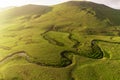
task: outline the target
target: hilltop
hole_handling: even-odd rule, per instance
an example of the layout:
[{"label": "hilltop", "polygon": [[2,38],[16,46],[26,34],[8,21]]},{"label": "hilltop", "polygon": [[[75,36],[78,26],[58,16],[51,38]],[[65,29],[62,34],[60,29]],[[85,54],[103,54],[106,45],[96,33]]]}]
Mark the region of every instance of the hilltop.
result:
[{"label": "hilltop", "polygon": [[[120,18],[120,11],[109,7],[102,4],[97,4],[92,2],[80,1],[69,1],[71,2],[67,2],[53,6],[53,10],[43,16],[42,16],[37,20],[47,20],[47,22],[51,22],[52,25],[54,25],[54,29],[62,31],[73,32],[82,32],[84,35],[84,33],[91,34],[99,34],[108,35],[113,33],[113,34],[114,36],[114,30],[115,30],[117,25],[118,27],[120,24],[119,22]],[[112,27],[113,32],[112,33],[111,29]],[[114,27],[111,26],[116,26]]]}]

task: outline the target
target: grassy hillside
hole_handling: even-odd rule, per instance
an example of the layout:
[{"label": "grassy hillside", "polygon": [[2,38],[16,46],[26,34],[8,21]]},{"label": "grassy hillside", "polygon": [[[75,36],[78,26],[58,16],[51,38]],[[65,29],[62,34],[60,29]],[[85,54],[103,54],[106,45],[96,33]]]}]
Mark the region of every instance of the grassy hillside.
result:
[{"label": "grassy hillside", "polygon": [[[41,16],[38,20],[38,21],[42,21],[42,20],[46,21],[49,25],[49,22],[52,26],[53,25],[55,30],[71,32],[78,32],[84,34],[92,34],[109,35],[115,35],[117,34],[113,32],[119,30],[119,26],[118,28],[119,24],[120,16],[119,17],[120,11],[118,10],[116,10],[108,7],[101,4],[97,4],[90,2],[83,2],[71,1],[69,2],[68,2],[53,6],[54,7],[52,11],[45,15]],[[115,27],[116,25],[117,27],[117,28]],[[107,29],[109,30],[106,30]]]},{"label": "grassy hillside", "polygon": [[80,8],[82,8],[82,10],[89,10],[86,12],[94,15],[98,18],[102,20],[108,20],[108,23],[112,25],[120,25],[119,21],[120,19],[120,15],[119,17],[120,13],[120,10],[116,10],[109,7],[105,5],[101,4],[96,4],[92,2],[88,2],[84,1],[83,2],[76,1],[72,1],[64,3],[66,6],[66,4],[72,6],[76,6]]},{"label": "grassy hillside", "polygon": [[25,18],[29,19],[33,14],[35,18],[38,17],[42,16],[41,15],[46,13],[52,10],[52,7],[38,5],[34,5],[30,4],[29,5],[25,5],[20,7],[14,7],[1,12],[0,11],[0,16],[1,20],[0,18],[1,21],[8,20],[10,20],[14,18],[21,17],[27,16]]},{"label": "grassy hillside", "polygon": [[119,22],[120,18],[120,11],[111,8],[104,5],[90,2],[75,1],[67,2],[49,7],[47,6],[31,5],[27,5],[20,7],[16,7],[5,11],[0,13],[0,17],[1,21],[0,26],[0,80],[119,80],[120,78],[119,74],[120,68],[119,69],[120,63],[119,65],[120,59],[120,26]]}]

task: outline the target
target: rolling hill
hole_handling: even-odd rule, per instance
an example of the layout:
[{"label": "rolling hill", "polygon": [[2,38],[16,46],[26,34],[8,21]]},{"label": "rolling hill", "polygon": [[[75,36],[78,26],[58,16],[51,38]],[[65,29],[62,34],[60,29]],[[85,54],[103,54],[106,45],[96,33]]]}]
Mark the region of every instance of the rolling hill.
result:
[{"label": "rolling hill", "polygon": [[19,7],[15,7],[5,10],[1,12],[0,11],[0,15],[1,19],[0,20],[3,21],[7,19],[8,20],[12,20],[10,19],[16,18],[22,16],[27,16],[36,15],[36,17],[40,17],[41,15],[46,13],[52,10],[52,7],[44,6],[40,5],[36,5],[28,4],[30,5],[26,5]]},{"label": "rolling hill", "polygon": [[120,11],[109,7],[105,5],[91,2],[83,1],[71,1],[51,6],[32,5],[32,4],[19,7],[16,7],[0,12],[0,80],[119,80],[120,78],[119,74],[120,72],[120,34]]},{"label": "rolling hill", "polygon": [[[113,9],[104,5],[100,4],[96,4],[92,2],[71,1],[69,2],[64,3],[57,5],[55,5],[53,10],[47,14],[41,17],[40,19],[49,21],[53,25],[54,25],[55,28],[60,30],[62,31],[66,31],[71,32],[71,31],[75,33],[76,32],[81,32],[83,34],[92,34],[109,35],[115,35],[117,30],[119,31],[118,28],[119,30],[119,25],[120,15],[119,17],[120,12],[119,10]],[[115,30],[115,34],[114,32]],[[51,22],[52,21],[54,22]],[[115,27],[112,27],[113,26]],[[119,32],[118,33],[119,35]]]}]

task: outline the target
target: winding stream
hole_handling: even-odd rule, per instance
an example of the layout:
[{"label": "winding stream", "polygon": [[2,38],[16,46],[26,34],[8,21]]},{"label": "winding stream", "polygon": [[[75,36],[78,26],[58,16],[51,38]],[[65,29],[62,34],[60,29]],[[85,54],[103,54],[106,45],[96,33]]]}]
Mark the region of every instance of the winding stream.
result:
[{"label": "winding stream", "polygon": [[[40,62],[34,61],[35,59],[27,54],[25,51],[21,51],[11,54],[7,56],[1,60],[0,59],[0,64],[5,62],[6,61],[10,60],[13,56],[18,55],[24,57],[25,57],[25,58],[29,63],[36,64],[42,66],[52,67],[59,68],[66,67],[72,64],[73,63],[73,59],[74,55],[78,55],[80,56],[78,51],[77,50],[80,44],[81,43],[77,40],[72,38],[72,34],[70,32],[68,37],[73,43],[74,41],[74,45],[71,47],[74,48],[74,52],[73,50],[67,50],[63,51],[60,53],[61,57],[63,60],[61,60],[61,65],[55,65],[45,64]],[[109,43],[120,44],[120,42],[111,42],[103,40],[95,39],[91,41],[91,45],[92,51],[91,56],[88,58],[99,59],[103,58],[103,54],[104,54],[100,47],[97,45],[97,42],[104,42]],[[46,34],[48,32],[50,31],[48,31],[43,33],[40,35],[44,37],[43,38],[49,42],[51,44],[53,44],[59,46],[64,46],[64,43],[59,42],[51,38],[49,38],[43,34]],[[69,74],[71,78],[71,80],[75,80],[73,76],[72,75],[72,69]],[[70,56],[72,57],[69,57]]]}]

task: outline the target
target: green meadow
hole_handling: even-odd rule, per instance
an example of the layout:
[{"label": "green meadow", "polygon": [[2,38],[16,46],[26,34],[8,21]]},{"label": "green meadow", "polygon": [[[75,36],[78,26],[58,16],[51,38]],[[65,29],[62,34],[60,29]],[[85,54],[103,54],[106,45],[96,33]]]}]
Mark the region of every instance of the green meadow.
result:
[{"label": "green meadow", "polygon": [[80,1],[71,1],[52,6],[28,5],[23,6],[19,7],[16,7],[0,12],[0,80],[119,80],[120,78],[120,21],[120,11],[106,6],[101,4],[97,4],[92,2]]}]

